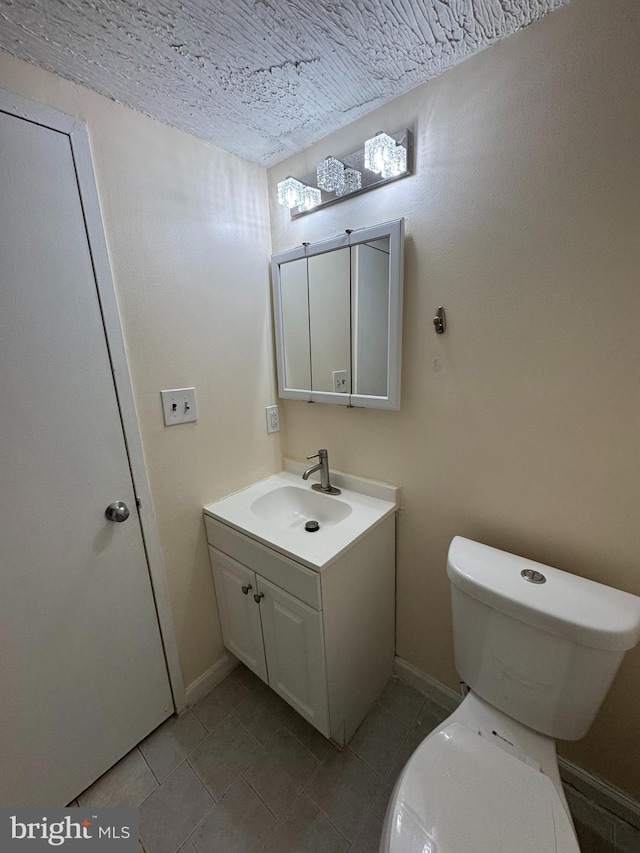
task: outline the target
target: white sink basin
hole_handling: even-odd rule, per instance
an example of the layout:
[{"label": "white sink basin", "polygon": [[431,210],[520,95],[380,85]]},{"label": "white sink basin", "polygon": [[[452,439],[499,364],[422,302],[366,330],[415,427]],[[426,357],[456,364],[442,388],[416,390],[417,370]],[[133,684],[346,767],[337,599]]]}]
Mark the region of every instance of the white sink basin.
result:
[{"label": "white sink basin", "polygon": [[[304,482],[299,475],[287,472],[281,472],[205,507],[206,514],[287,555],[312,568],[321,569],[336,559],[370,529],[396,510],[397,489],[391,486],[382,488],[383,493],[392,499],[384,500],[344,487],[342,482],[335,482],[343,491],[338,497],[311,490],[311,483]],[[319,522],[319,528],[315,533],[305,530],[305,523],[312,520]],[[367,481],[342,475],[344,481],[366,487]],[[382,484],[376,484],[378,494]]]},{"label": "white sink basin", "polygon": [[320,529],[340,522],[352,513],[351,506],[338,498],[322,494],[300,486],[284,485],[275,488],[257,498],[248,507],[258,518],[284,529],[291,529],[304,526],[309,521],[316,520],[320,525]]}]

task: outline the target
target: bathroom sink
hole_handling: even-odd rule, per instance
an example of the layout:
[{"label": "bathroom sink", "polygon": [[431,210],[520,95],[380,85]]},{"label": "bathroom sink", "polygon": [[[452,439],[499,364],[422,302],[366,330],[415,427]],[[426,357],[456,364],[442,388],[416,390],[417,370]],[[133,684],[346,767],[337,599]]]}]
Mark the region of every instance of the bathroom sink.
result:
[{"label": "bathroom sink", "polygon": [[[298,473],[283,471],[206,506],[204,510],[205,514],[290,557],[314,569],[321,569],[333,562],[372,528],[397,510],[397,487],[335,472],[336,483],[342,490],[339,497],[311,490],[311,483],[304,482]],[[307,521],[317,521],[320,528],[313,532],[305,530]]]},{"label": "bathroom sink", "polygon": [[260,519],[286,529],[304,527],[306,522],[313,520],[318,522],[321,529],[329,525],[336,525],[352,513],[351,506],[338,498],[322,494],[300,486],[286,485],[277,487],[257,498],[250,504],[249,509]]}]

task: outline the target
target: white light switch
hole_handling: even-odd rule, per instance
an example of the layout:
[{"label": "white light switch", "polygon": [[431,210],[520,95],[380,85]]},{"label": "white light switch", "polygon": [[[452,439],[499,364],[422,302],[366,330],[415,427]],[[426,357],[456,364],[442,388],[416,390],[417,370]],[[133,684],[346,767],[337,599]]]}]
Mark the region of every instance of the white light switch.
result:
[{"label": "white light switch", "polygon": [[165,426],[169,426],[183,423],[192,422],[197,420],[197,410],[195,394],[195,388],[183,388],[179,389],[165,390],[161,391],[162,408],[163,408]]},{"label": "white light switch", "polygon": [[336,370],[332,372],[333,382],[333,388],[336,393],[348,393],[347,381],[348,381],[348,370]]}]

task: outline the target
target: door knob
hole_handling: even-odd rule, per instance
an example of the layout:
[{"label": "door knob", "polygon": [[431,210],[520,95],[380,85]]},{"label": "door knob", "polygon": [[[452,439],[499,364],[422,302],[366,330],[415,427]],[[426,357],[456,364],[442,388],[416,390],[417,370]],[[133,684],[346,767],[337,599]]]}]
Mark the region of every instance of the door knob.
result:
[{"label": "door knob", "polygon": [[253,595],[255,602],[259,604],[262,597],[263,598],[264,597],[264,593],[260,592],[262,593],[256,594]]},{"label": "door knob", "polygon": [[123,522],[127,520],[130,514],[130,512],[126,504],[120,500],[109,504],[105,511],[105,515],[107,519],[113,522]]},{"label": "door knob", "polygon": [[249,584],[241,587],[243,594],[247,595],[252,588],[253,588],[251,584]]}]

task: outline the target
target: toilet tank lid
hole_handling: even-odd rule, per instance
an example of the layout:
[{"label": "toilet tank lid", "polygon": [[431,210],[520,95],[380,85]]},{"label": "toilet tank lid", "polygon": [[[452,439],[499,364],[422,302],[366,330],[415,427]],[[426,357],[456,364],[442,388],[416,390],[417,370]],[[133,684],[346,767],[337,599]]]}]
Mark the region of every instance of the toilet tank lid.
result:
[{"label": "toilet tank lid", "polygon": [[[468,595],[499,611],[564,639],[594,648],[613,651],[623,651],[633,647],[640,638],[640,597],[604,585],[479,543],[456,535],[450,544],[447,563],[447,573],[452,584]],[[521,572],[528,569],[543,574],[547,582],[536,584],[523,579]]]}]

